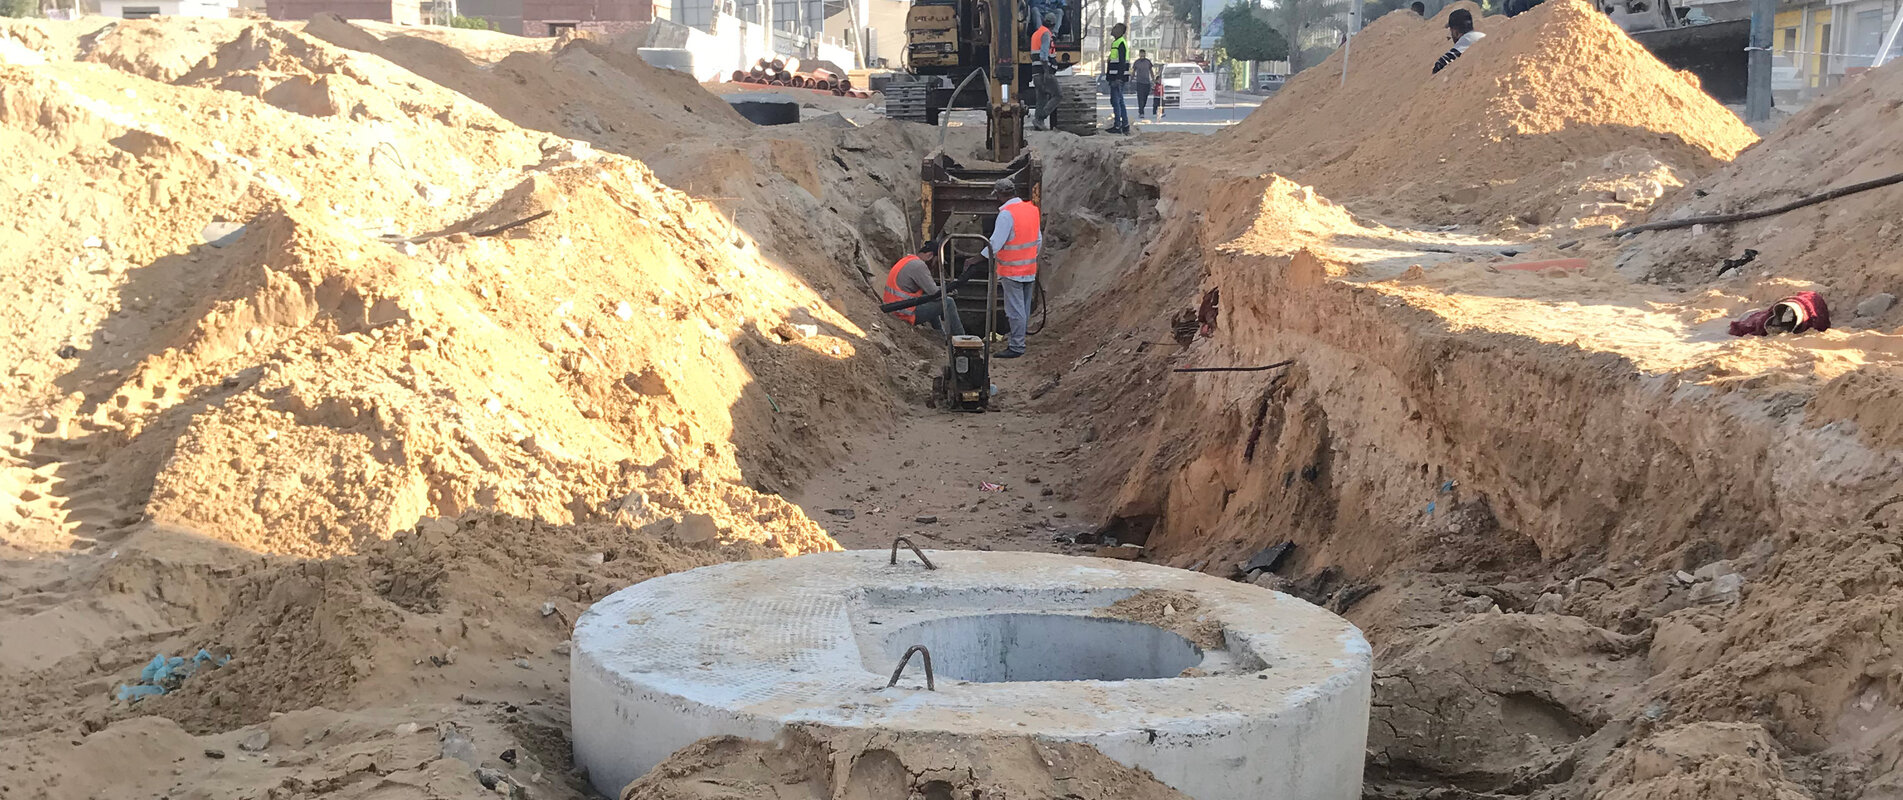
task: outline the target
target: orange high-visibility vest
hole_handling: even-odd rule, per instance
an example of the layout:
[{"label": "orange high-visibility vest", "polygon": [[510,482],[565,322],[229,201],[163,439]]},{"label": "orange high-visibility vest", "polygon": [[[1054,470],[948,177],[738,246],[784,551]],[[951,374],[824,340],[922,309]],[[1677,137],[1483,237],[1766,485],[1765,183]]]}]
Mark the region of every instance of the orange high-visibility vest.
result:
[{"label": "orange high-visibility vest", "polygon": [[[920,297],[924,292],[907,292],[900,288],[898,281],[901,271],[909,262],[921,260],[915,255],[908,255],[897,262],[890,270],[883,296],[883,304]],[[892,312],[893,316],[909,324],[916,324],[915,307]]]},{"label": "orange high-visibility vest", "polygon": [[997,254],[998,274],[1003,277],[1024,277],[1035,276],[1037,270],[1041,216],[1039,209],[1030,202],[1020,201],[1000,210],[1008,210],[1012,217],[1013,227],[1011,237],[1001,252]]},{"label": "orange high-visibility vest", "polygon": [[1052,34],[1048,27],[1041,25],[1032,35],[1031,39],[1032,63],[1044,64],[1043,47],[1045,39]]}]

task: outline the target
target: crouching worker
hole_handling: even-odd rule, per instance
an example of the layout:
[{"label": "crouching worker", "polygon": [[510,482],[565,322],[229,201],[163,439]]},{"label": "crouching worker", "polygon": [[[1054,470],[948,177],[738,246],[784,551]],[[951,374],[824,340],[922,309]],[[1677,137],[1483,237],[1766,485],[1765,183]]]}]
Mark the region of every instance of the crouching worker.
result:
[{"label": "crouching worker", "polygon": [[933,298],[917,305],[889,312],[893,317],[912,325],[926,325],[937,331],[960,335],[964,333],[959,316],[955,312],[947,317],[943,314],[944,304],[938,297],[940,290],[932,275],[938,259],[938,241],[924,243],[916,253],[900,259],[889,271],[883,295],[883,303],[888,304],[929,296]]}]

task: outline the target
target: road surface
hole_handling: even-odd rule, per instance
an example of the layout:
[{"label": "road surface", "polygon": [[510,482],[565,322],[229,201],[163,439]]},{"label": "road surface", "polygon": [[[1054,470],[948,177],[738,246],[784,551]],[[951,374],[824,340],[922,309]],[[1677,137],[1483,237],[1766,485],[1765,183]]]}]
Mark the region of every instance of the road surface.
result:
[{"label": "road surface", "polygon": [[[1139,134],[1147,132],[1177,132],[1212,133],[1241,120],[1258,107],[1265,98],[1257,95],[1218,91],[1215,108],[1168,108],[1160,121],[1152,114],[1149,119],[1137,119],[1132,132]],[[1101,126],[1107,128],[1111,114],[1108,95],[1098,95],[1098,114]],[[1136,111],[1135,97],[1126,97],[1128,109],[1134,118]]]}]

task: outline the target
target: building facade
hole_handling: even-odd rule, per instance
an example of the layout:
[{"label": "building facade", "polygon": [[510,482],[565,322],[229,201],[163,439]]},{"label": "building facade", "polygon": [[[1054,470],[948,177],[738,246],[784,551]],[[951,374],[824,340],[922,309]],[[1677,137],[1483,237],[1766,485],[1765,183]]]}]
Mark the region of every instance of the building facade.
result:
[{"label": "building facade", "polygon": [[[1874,64],[1884,35],[1903,8],[1903,0],[1811,0],[1807,2],[1789,2],[1781,4],[1772,24],[1771,46],[1777,68],[1805,90],[1827,89],[1842,82],[1845,76],[1857,74]],[[1903,46],[1891,46],[1890,58],[1903,57]]]},{"label": "building facade", "polygon": [[265,8],[269,18],[283,20],[306,20],[320,13],[334,13],[346,19],[366,19],[399,24],[421,24],[422,20],[420,0],[267,0]]},{"label": "building facade", "polygon": [[102,16],[124,19],[143,19],[161,16],[230,17],[231,11],[239,7],[237,0],[101,0],[100,11]]}]

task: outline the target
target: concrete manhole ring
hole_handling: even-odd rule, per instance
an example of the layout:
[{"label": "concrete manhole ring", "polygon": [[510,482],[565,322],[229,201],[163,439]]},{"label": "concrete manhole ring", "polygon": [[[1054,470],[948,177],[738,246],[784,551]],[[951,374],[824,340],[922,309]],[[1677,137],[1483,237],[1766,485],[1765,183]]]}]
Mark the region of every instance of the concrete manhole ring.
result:
[{"label": "concrete manhole ring", "polygon": [[[575,755],[597,789],[610,796],[674,752],[706,736],[733,735],[769,741],[789,722],[858,729],[1038,737],[1091,744],[1116,761],[1144,769],[1196,800],[1279,798],[1359,798],[1370,696],[1371,652],[1362,634],[1345,620],[1299,599],[1202,574],[1146,564],[1021,552],[927,551],[939,568],[929,571],[908,553],[891,565],[884,551],[854,551],[717,565],[655,578],[606,597],[583,615],[575,627],[571,660],[571,704]],[[1164,628],[1100,615],[1105,607],[1144,591],[1183,592],[1221,626],[1222,646],[1203,648]],[[927,645],[936,667],[936,691],[928,690],[917,658],[896,686],[886,684],[902,653],[915,644]]]}]

